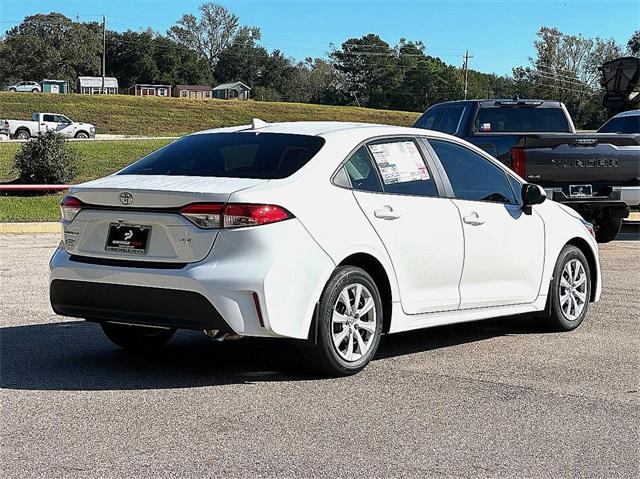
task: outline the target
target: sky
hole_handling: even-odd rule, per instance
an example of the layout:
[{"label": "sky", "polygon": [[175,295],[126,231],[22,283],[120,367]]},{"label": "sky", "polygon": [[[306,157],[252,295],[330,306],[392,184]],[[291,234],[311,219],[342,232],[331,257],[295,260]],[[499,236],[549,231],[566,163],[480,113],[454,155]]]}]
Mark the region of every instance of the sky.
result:
[{"label": "sky", "polygon": [[[465,50],[470,50],[470,68],[489,73],[510,74],[513,67],[528,65],[537,31],[542,26],[556,27],[566,34],[581,34],[585,37],[613,38],[623,46],[634,31],[640,27],[640,0],[634,0],[498,0],[433,0],[411,1],[383,0],[336,0],[330,1],[296,0],[217,0],[239,17],[242,24],[260,27],[262,32],[261,44],[270,50],[277,49],[298,60],[308,57],[326,57],[333,44],[338,45],[348,39],[374,32],[393,46],[403,37],[409,40],[421,40],[426,46],[427,54],[439,57],[448,64],[461,65]],[[25,15],[55,11],[81,21],[101,21],[101,16],[106,15],[107,28],[120,31],[151,29],[163,33],[185,13],[195,13],[204,0],[163,1],[159,0],[64,0],[22,0],[18,1],[0,0],[0,29],[2,33],[21,22]]]}]

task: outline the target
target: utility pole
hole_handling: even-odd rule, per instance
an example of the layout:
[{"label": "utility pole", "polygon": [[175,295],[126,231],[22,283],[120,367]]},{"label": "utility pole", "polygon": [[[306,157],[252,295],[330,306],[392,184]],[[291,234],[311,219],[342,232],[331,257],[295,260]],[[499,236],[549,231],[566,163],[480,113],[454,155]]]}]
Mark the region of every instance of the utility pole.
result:
[{"label": "utility pole", "polygon": [[104,15],[103,18],[103,37],[102,64],[102,88],[101,93],[104,94],[105,92],[105,81],[106,59],[106,19]]},{"label": "utility pole", "polygon": [[464,73],[464,97],[465,101],[467,99],[468,91],[468,60],[474,56],[470,56],[468,50],[465,51],[464,60],[464,67],[463,65]]}]

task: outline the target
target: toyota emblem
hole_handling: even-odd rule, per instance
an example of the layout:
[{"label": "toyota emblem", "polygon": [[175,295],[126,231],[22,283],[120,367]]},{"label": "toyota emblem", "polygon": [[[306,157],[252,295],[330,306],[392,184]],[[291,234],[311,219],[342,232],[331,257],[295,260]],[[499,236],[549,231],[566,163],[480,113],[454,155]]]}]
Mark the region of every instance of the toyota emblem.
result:
[{"label": "toyota emblem", "polygon": [[123,205],[128,205],[132,204],[133,201],[133,197],[131,193],[127,192],[122,192],[119,197],[120,201]]}]

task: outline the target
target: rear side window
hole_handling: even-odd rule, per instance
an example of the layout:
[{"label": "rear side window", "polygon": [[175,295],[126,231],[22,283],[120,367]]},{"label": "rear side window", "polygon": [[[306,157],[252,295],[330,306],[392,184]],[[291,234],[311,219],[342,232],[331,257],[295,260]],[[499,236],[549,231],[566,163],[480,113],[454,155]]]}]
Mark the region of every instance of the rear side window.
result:
[{"label": "rear side window", "polygon": [[528,107],[481,107],[478,112],[474,124],[475,131],[481,133],[526,132],[570,132],[569,127],[564,111],[560,108]]},{"label": "rear side window", "polygon": [[598,133],[620,133],[625,134],[640,133],[640,114],[635,116],[630,116],[614,118],[605,123],[598,131]]},{"label": "rear side window", "polygon": [[411,139],[382,142],[376,142],[369,145],[370,152],[379,170],[385,192],[390,193],[433,197],[438,196],[437,190],[433,179],[415,142]]},{"label": "rear side window", "polygon": [[143,175],[200,176],[269,179],[281,179],[289,176],[298,170],[317,154],[324,144],[325,139],[315,136],[269,133],[237,132],[235,133],[209,133],[186,136],[154,152],[124,169],[118,174]]},{"label": "rear side window", "polygon": [[345,165],[344,169],[350,180],[353,189],[374,192],[382,192],[382,187],[376,170],[372,163],[372,159],[366,146],[361,146],[350,158]]},{"label": "rear side window", "polygon": [[464,147],[446,141],[436,140],[429,140],[437,155],[445,171],[453,189],[456,198],[464,200],[517,204],[516,200],[510,184],[504,171],[480,155]]},{"label": "rear side window", "polygon": [[465,107],[461,106],[451,106],[444,108],[444,111],[439,121],[436,129],[439,131],[450,134],[453,134],[457,132],[461,117]]},{"label": "rear side window", "polygon": [[442,111],[442,108],[433,108],[426,111],[418,120],[413,127],[434,130],[436,125],[436,121],[438,117]]}]

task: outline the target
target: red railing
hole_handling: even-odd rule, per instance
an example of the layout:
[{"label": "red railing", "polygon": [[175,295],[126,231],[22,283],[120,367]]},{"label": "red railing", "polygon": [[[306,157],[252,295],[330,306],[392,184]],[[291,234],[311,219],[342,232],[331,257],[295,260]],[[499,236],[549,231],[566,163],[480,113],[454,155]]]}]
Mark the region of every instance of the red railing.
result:
[{"label": "red railing", "polygon": [[35,185],[27,184],[29,185],[9,184],[7,185],[0,185],[0,192],[3,191],[61,191],[69,189],[71,185],[47,185],[45,184]]}]

